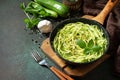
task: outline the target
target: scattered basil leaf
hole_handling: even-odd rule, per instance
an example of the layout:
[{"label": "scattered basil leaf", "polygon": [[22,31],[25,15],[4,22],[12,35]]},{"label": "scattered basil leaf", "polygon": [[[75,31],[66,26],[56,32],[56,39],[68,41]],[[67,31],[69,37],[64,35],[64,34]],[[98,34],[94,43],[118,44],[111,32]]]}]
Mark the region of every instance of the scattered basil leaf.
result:
[{"label": "scattered basil leaf", "polygon": [[86,47],[86,43],[82,40],[80,40],[80,39],[76,41],[76,44],[81,48],[85,48]]},{"label": "scattered basil leaf", "polygon": [[91,39],[88,44],[88,47],[92,47],[94,44],[93,40]]},{"label": "scattered basil leaf", "polygon": [[96,45],[97,46],[93,46],[92,49],[94,51],[98,51],[102,48],[101,47]]},{"label": "scattered basil leaf", "polygon": [[[80,39],[76,41],[76,43],[79,47],[84,49],[84,53],[87,54],[96,52],[100,50],[101,49],[103,48],[97,45],[94,45],[94,43],[92,39],[87,43],[85,43],[82,39],[81,41]],[[86,47],[86,45],[87,45],[87,46]]]},{"label": "scattered basil leaf", "polygon": [[93,50],[87,47],[87,48],[84,49],[84,52],[87,56],[88,54],[93,52]]}]

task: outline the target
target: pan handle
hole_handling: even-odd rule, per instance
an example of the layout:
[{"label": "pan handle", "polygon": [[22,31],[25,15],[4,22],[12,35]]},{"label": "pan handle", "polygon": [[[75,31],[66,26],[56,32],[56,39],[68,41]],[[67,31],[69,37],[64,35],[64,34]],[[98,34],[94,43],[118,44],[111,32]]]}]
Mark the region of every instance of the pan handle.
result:
[{"label": "pan handle", "polygon": [[96,17],[95,17],[91,19],[94,20],[102,24],[103,24],[105,19],[110,12],[116,4],[118,1],[119,0],[116,0],[112,1],[114,0],[109,0],[106,5],[103,9]]}]

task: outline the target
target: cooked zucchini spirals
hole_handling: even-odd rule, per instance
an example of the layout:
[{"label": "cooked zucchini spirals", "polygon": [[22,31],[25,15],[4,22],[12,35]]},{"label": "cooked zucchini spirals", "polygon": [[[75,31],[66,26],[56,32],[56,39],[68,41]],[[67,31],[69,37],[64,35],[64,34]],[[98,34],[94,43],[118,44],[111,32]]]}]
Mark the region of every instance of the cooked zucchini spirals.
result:
[{"label": "cooked zucchini spirals", "polygon": [[[56,51],[57,51],[60,56],[69,61],[75,62],[78,63],[83,63],[93,61],[97,59],[102,56],[106,48],[107,43],[107,39],[104,36],[104,34],[102,30],[100,29],[98,29],[97,25],[93,25],[85,24],[81,22],[76,22],[74,23],[70,23],[66,24],[63,28],[58,31],[53,41],[53,46],[55,50]],[[77,40],[80,39],[86,42],[87,43],[91,40],[93,40],[95,44],[100,46],[103,49],[101,49],[97,52],[95,52],[91,54],[90,53],[88,54],[84,54],[84,49],[79,47],[76,43],[76,39]]]}]

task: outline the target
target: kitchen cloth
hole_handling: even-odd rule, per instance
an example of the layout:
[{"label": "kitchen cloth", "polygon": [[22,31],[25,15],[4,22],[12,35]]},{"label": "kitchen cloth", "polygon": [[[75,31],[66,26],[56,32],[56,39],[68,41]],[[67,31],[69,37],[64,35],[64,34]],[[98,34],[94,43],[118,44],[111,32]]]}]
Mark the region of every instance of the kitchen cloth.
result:
[{"label": "kitchen cloth", "polygon": [[[110,46],[108,52],[108,53],[112,55],[114,59],[114,74],[120,77],[120,0],[119,1],[108,15],[103,25],[103,26],[107,26],[105,27],[108,32],[110,36]],[[90,15],[95,16],[103,9],[106,4],[108,0],[83,0],[83,4],[82,9],[84,15]]]}]

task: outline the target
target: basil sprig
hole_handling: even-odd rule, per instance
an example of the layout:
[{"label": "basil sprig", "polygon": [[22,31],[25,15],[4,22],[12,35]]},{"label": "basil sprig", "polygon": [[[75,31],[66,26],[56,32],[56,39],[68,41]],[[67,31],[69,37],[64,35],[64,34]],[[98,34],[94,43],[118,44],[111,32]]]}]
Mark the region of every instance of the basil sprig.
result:
[{"label": "basil sprig", "polygon": [[76,43],[80,48],[84,49],[84,53],[87,54],[97,52],[101,49],[102,49],[102,47],[98,45],[95,45],[93,40],[92,39],[87,43],[84,41],[80,39],[76,41]]}]

